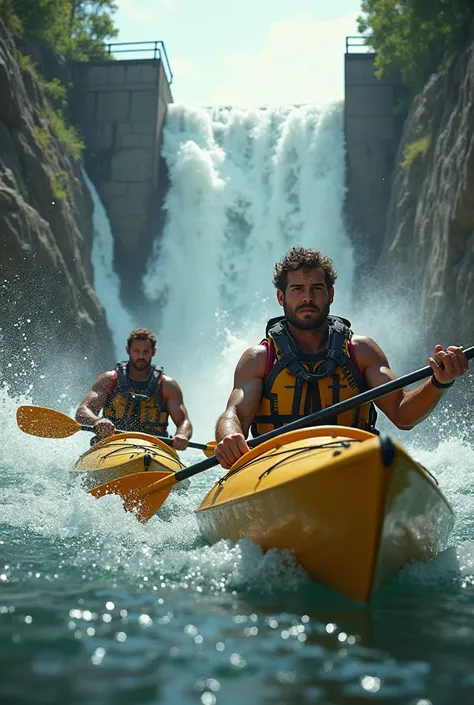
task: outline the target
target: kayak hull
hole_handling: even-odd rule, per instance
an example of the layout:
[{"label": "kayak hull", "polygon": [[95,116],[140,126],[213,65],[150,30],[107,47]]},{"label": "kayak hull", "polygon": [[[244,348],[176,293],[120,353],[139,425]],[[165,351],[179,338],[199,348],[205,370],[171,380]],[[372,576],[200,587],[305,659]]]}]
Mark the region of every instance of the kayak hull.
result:
[{"label": "kayak hull", "polygon": [[174,473],[184,467],[174,449],[158,439],[150,435],[136,432],[129,432],[115,434],[100,441],[93,446],[78,459],[72,470],[73,477],[79,476],[88,491],[104,483],[112,481],[128,475],[144,472],[168,471]]},{"label": "kayak hull", "polygon": [[212,487],[196,511],[200,532],[211,544],[223,539],[250,539],[267,550],[271,548],[290,549],[313,580],[343,595],[361,602],[368,602],[378,589],[407,562],[430,559],[445,546],[454,523],[454,514],[432,476],[398,444],[357,429],[341,427],[314,427],[287,433],[265,443],[243,456],[220,481]]}]

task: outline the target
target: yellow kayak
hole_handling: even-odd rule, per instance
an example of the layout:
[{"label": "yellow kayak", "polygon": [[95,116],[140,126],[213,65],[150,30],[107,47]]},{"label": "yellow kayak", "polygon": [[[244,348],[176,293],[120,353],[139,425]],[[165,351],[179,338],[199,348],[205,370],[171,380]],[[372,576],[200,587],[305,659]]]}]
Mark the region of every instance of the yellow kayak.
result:
[{"label": "yellow kayak", "polygon": [[171,447],[153,436],[138,432],[116,433],[98,442],[82,455],[75,464],[72,470],[73,475],[81,475],[84,485],[88,490],[125,476],[146,471],[152,473],[158,471],[167,471],[176,472],[184,467],[178,456],[177,452]]},{"label": "yellow kayak", "polygon": [[362,430],[338,426],[318,426],[286,433],[263,443],[240,458],[222,479],[211,488],[196,511],[200,531],[207,541],[250,539],[267,550],[271,548],[290,549],[313,580],[343,595],[361,602],[368,602],[379,588],[407,562],[429,560],[445,546],[454,523],[453,511],[432,476],[397,443]]}]

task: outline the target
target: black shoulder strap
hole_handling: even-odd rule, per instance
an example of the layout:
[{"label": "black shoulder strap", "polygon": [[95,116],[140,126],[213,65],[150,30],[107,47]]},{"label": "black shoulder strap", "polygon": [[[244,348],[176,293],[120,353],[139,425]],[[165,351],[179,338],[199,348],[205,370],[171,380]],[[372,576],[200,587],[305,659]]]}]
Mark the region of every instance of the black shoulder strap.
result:
[{"label": "black shoulder strap", "polygon": [[118,381],[117,388],[124,391],[128,391],[128,381],[127,368],[128,364],[125,360],[117,363],[116,368],[118,375]]},{"label": "black shoulder strap", "polygon": [[324,352],[325,360],[314,375],[318,379],[326,377],[332,374],[335,368],[340,365],[345,366],[347,357],[344,351],[344,347],[347,341],[352,335],[349,321],[336,316],[328,316],[329,333],[327,346]]},{"label": "black shoulder strap", "polygon": [[287,320],[285,316],[278,316],[272,318],[268,321],[266,326],[265,337],[269,338],[268,337],[272,330],[277,324],[281,324]]},{"label": "black shoulder strap", "polygon": [[[286,367],[292,375],[305,380],[317,380],[329,376],[337,366],[345,364],[347,356],[344,352],[345,341],[352,336],[349,320],[336,316],[328,316],[329,333],[327,346],[324,351],[315,355],[306,355],[297,351],[292,338],[287,330],[286,317],[278,317],[270,320],[267,325],[266,334],[274,339],[280,351],[281,358],[276,361],[266,381],[266,386],[271,387],[275,378],[282,369]],[[316,373],[310,373],[302,366],[301,361],[314,364],[323,360]]]},{"label": "black shoulder strap", "polygon": [[277,359],[265,381],[265,387],[270,389],[276,377],[282,369],[287,368],[292,375],[298,376],[308,374],[299,362],[297,353],[292,339],[287,330],[286,323],[286,317],[282,316],[270,320],[267,325],[266,330],[266,336],[271,338],[275,341],[281,357]]},{"label": "black shoulder strap", "polygon": [[[117,388],[123,393],[128,394],[130,386],[127,373],[128,364],[125,360],[117,363],[116,368],[118,375],[118,381]],[[163,372],[163,367],[158,367],[154,365],[151,365],[151,373],[148,386],[143,396],[147,396],[149,397],[155,394],[158,388]]]},{"label": "black shoulder strap", "polygon": [[163,367],[158,367],[152,364],[151,368],[152,372],[150,378],[149,384],[145,393],[149,397],[155,394],[160,382],[161,378],[163,374]]},{"label": "black shoulder strap", "polygon": [[347,319],[343,317],[330,314],[328,317],[328,321],[333,322],[339,321],[348,331],[352,336],[351,323],[348,319]]}]

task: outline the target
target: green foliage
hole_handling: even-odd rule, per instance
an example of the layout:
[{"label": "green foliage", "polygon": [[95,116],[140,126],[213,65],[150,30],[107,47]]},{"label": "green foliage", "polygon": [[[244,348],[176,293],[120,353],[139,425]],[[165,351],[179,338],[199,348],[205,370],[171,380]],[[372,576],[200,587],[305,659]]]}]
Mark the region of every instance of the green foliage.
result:
[{"label": "green foliage", "polygon": [[33,37],[38,39],[48,46],[60,52],[64,52],[67,36],[68,0],[0,0],[0,15],[12,30],[18,30],[18,21],[20,25],[20,32],[28,37]]},{"label": "green foliage", "polygon": [[67,87],[56,78],[54,78],[50,81],[46,81],[42,76],[39,76],[38,82],[41,88],[54,107],[58,110],[63,111],[67,106]]},{"label": "green foliage", "polygon": [[56,200],[60,200],[66,197],[69,186],[69,179],[68,174],[64,171],[53,172],[50,176],[50,182],[52,193]]},{"label": "green foliage", "polygon": [[49,123],[51,130],[58,141],[65,154],[69,157],[75,160],[79,160],[84,146],[75,128],[67,125],[63,116],[62,111],[53,109],[52,107],[47,107],[44,112],[43,116]]},{"label": "green foliage", "polygon": [[[60,53],[71,59],[86,60],[92,55],[96,58],[107,56],[104,46],[104,41],[117,35],[111,15],[117,10],[114,0],[0,0],[0,18],[4,20],[12,32],[39,40],[53,51]],[[69,185],[69,178],[67,172],[54,170],[54,158],[50,148],[52,134],[58,141],[63,153],[73,160],[79,160],[84,146],[75,128],[67,124],[64,117],[64,111],[67,107],[67,88],[56,78],[50,81],[41,76],[30,56],[17,51],[16,56],[21,69],[28,72],[37,82],[49,102],[42,112],[43,125],[34,127],[35,138],[45,153],[45,160],[51,170],[50,183],[53,194],[57,201],[66,197]]]},{"label": "green foliage", "polygon": [[401,165],[404,169],[408,167],[419,157],[425,158],[427,152],[430,144],[430,135],[426,135],[406,145],[404,151],[404,159]]},{"label": "green foliage", "polygon": [[384,77],[395,71],[400,71],[403,82],[415,93],[420,90],[431,73],[447,62],[458,50],[465,37],[467,25],[474,17],[474,0],[362,0],[362,12],[366,14],[358,18],[358,28],[360,33],[368,35],[366,43],[376,51],[375,63],[379,77]]},{"label": "green foliage", "polygon": [[36,65],[33,61],[29,55],[21,53],[20,51],[16,51],[15,54],[16,58],[21,69],[30,73],[33,78],[38,81],[39,80],[39,76]]},{"label": "green foliage", "polygon": [[114,0],[70,0],[71,9],[69,23],[70,49],[69,53],[70,57],[76,60],[86,60],[91,53],[95,58],[109,58],[104,46],[104,41],[117,36],[118,31],[114,26],[111,15],[118,9]]},{"label": "green foliage", "polygon": [[51,81],[46,81],[42,75],[38,72],[37,65],[29,55],[16,51],[16,58],[21,69],[28,72],[37,82],[40,87],[55,108],[63,110],[67,107],[67,87],[54,77]]},{"label": "green foliage", "polygon": [[0,0],[0,18],[2,18],[10,29],[10,30],[16,34],[23,34],[23,25],[18,15],[16,14],[14,4],[15,6],[14,0]]},{"label": "green foliage", "polygon": [[51,137],[50,133],[47,129],[35,126],[34,129],[34,134],[37,141],[41,146],[45,152],[49,146]]},{"label": "green foliage", "polygon": [[91,53],[96,56],[106,56],[104,41],[117,35],[118,31],[114,27],[112,15],[118,8],[113,0],[0,0],[0,16],[14,32],[37,39],[53,50],[64,55],[68,58],[85,61]]},{"label": "green foliage", "polygon": [[[49,122],[52,131],[60,143],[63,150],[69,157],[75,160],[80,159],[82,150],[84,146],[74,127],[67,125],[62,111],[67,107],[67,88],[57,78],[47,81],[38,73],[36,65],[29,56],[17,51],[16,56],[19,64],[22,69],[29,72],[36,81],[48,99],[50,104],[43,112],[43,118]],[[34,131],[37,140],[45,151],[50,143],[50,132],[44,128],[35,127]]]}]

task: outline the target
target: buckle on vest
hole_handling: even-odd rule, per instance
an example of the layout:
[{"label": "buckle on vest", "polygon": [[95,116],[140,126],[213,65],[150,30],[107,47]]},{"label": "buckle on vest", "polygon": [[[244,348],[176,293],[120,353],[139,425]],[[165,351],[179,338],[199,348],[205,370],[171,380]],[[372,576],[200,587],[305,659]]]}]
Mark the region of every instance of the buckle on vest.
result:
[{"label": "buckle on vest", "polygon": [[141,394],[129,392],[128,395],[130,397],[135,401],[149,401],[150,397],[144,394]]}]

